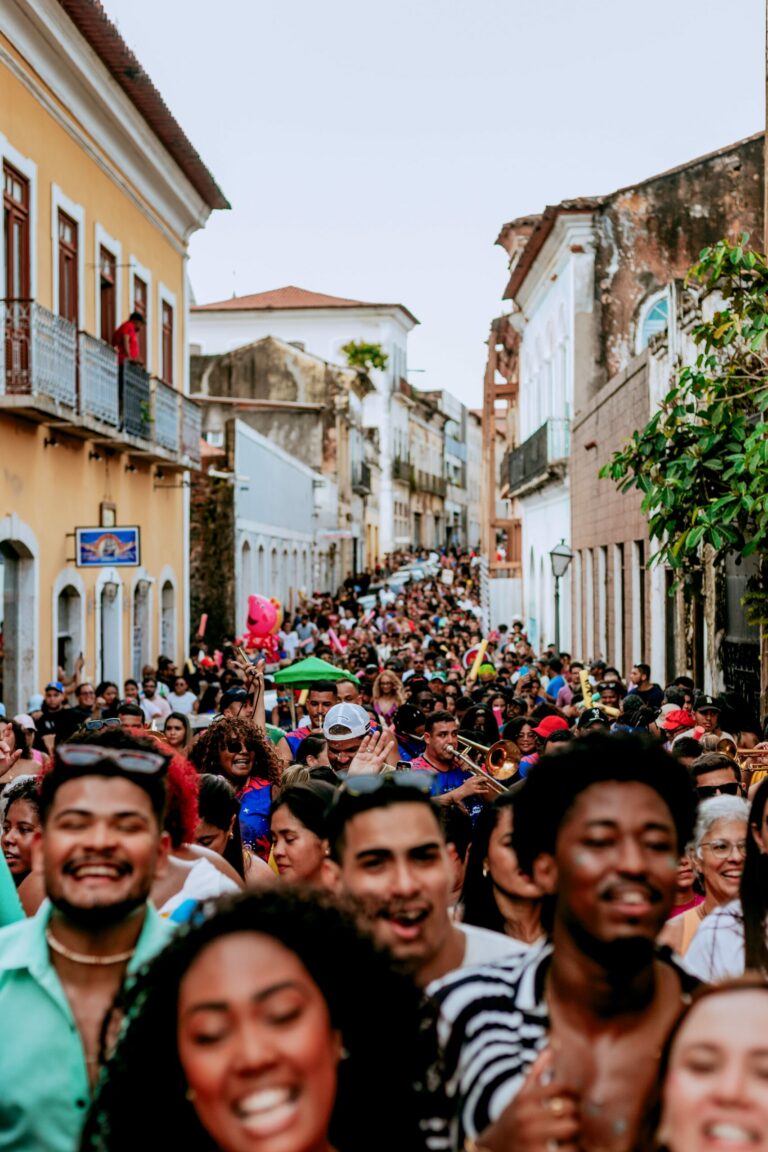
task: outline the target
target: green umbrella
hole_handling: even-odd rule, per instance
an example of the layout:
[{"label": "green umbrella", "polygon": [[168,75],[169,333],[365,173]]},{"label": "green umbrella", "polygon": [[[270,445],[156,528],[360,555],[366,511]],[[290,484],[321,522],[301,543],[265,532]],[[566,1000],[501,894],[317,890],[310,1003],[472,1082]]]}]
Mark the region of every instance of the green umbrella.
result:
[{"label": "green umbrella", "polygon": [[322,680],[336,681],[342,679],[351,678],[348,672],[316,657],[309,657],[275,673],[273,678],[276,684],[290,685],[297,688],[307,687],[315,681]]}]

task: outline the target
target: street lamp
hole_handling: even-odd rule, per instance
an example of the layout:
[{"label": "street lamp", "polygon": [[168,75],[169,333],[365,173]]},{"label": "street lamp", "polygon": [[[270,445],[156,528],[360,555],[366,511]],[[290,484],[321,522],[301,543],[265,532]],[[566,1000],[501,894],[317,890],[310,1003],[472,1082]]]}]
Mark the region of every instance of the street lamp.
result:
[{"label": "street lamp", "polygon": [[565,575],[573,557],[573,553],[563,539],[549,553],[555,585],[554,595],[555,603],[555,645],[558,656],[560,651],[560,579]]}]

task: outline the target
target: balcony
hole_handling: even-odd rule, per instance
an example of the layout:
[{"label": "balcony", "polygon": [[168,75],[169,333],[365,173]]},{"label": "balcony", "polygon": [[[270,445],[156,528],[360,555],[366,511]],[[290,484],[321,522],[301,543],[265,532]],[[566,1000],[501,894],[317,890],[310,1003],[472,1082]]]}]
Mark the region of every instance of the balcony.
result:
[{"label": "balcony", "polygon": [[502,495],[506,498],[525,495],[542,487],[553,479],[562,479],[565,473],[570,452],[570,421],[563,419],[552,419],[547,421],[521,445],[505,454],[502,464]]},{"label": "balcony", "polygon": [[55,427],[74,437],[86,439],[176,468],[200,468],[200,406],[161,380],[152,380],[139,364],[126,361],[120,374],[116,352],[111,346],[83,331],[77,332],[74,325],[30,300],[0,300],[0,324],[4,338],[0,342],[0,410]]},{"label": "balcony", "polygon": [[397,456],[393,458],[392,467],[392,478],[406,483],[411,483],[413,470],[408,460]]},{"label": "balcony", "polygon": [[364,497],[370,495],[371,491],[371,469],[370,465],[362,461],[358,461],[353,464],[352,471],[352,491],[356,494]]},{"label": "balcony", "polygon": [[416,490],[422,492],[444,497],[446,493],[446,480],[442,477],[421,470],[417,470],[415,476],[415,484]]},{"label": "balcony", "polygon": [[0,392],[2,407],[39,421],[69,422],[77,405],[77,342],[75,325],[47,310],[32,300],[7,299],[0,302],[3,335],[0,350]]}]

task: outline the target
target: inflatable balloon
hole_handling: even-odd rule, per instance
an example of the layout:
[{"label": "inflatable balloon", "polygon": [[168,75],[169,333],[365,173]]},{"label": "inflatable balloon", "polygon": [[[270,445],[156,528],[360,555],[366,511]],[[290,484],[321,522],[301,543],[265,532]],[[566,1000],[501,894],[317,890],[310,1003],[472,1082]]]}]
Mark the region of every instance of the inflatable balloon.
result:
[{"label": "inflatable balloon", "polygon": [[246,622],[246,631],[238,642],[249,652],[257,651],[263,653],[271,662],[279,658],[279,645],[277,637],[282,618],[280,601],[253,594],[248,596],[248,614]]}]

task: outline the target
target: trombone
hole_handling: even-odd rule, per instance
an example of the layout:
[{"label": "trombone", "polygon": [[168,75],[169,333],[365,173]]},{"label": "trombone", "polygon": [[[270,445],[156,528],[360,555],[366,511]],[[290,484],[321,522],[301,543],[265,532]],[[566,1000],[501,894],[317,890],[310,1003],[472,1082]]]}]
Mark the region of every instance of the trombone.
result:
[{"label": "trombone", "polygon": [[521,757],[520,752],[516,745],[511,741],[500,740],[489,746],[471,740],[457,733],[457,739],[460,745],[483,752],[484,756],[484,766],[481,770],[471,759],[466,751],[459,748],[456,753],[464,762],[470,764],[497,782],[508,779],[517,774]]}]

